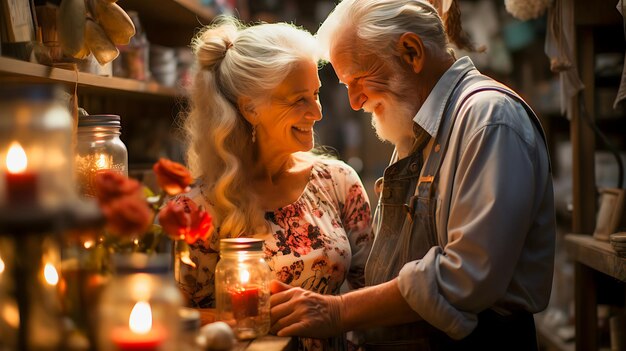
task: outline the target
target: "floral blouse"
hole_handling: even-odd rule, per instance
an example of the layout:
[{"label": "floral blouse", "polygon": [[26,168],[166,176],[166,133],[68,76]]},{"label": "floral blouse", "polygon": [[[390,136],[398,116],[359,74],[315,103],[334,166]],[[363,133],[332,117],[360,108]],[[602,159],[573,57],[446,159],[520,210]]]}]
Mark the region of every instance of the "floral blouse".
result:
[{"label": "floral blouse", "polygon": [[[271,232],[254,236],[263,239],[266,259],[276,279],[291,285],[323,294],[338,294],[345,279],[353,290],[364,286],[364,267],[373,241],[370,204],[364,188],[356,172],[343,162],[335,160],[317,159],[313,165],[309,180],[301,196],[293,203],[265,214],[265,218],[269,224]],[[215,308],[214,273],[219,254],[217,250],[219,243],[215,239],[212,243],[199,241],[191,245],[190,256],[198,268],[182,265],[180,273],[177,277],[178,282],[193,308]],[[333,345],[329,345],[330,340],[301,339],[301,349],[338,349]],[[208,207],[207,201],[198,190],[189,195],[199,204]]]}]

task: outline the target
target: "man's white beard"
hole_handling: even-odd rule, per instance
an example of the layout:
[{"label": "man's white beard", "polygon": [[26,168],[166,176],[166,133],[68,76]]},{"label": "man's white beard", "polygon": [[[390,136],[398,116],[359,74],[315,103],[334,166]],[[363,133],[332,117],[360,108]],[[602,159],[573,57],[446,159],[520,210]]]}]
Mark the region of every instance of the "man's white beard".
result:
[{"label": "man's white beard", "polygon": [[412,108],[405,103],[403,103],[394,98],[392,102],[388,100],[384,107],[383,115],[379,115],[372,111],[372,125],[374,128],[378,137],[382,141],[387,141],[395,145],[397,145],[409,135],[413,135],[413,116]]}]

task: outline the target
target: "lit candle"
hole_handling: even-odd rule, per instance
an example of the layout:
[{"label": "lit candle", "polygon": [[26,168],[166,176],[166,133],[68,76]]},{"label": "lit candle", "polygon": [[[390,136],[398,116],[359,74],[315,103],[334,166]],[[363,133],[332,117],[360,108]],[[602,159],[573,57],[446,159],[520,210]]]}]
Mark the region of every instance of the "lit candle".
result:
[{"label": "lit candle", "polygon": [[17,142],[13,142],[8,150],[6,160],[7,171],[6,176],[7,198],[7,203],[21,205],[32,204],[36,201],[37,195],[37,175],[27,170],[28,160],[25,152],[21,145]]},{"label": "lit candle", "polygon": [[149,303],[145,301],[139,301],[134,305],[129,318],[128,328],[124,327],[117,328],[112,331],[111,339],[119,351],[150,351],[157,350],[165,340],[166,333],[164,329],[152,325],[152,311]]},{"label": "lit candle", "polygon": [[248,284],[250,279],[250,273],[243,268],[240,275],[241,288],[231,290],[230,293],[232,308],[235,319],[240,319],[248,317],[254,317],[258,315],[259,304],[260,286]]},{"label": "lit candle", "polygon": [[48,285],[55,286],[58,284],[59,280],[59,275],[57,271],[54,266],[50,263],[46,263],[44,267],[44,276],[45,280]]}]

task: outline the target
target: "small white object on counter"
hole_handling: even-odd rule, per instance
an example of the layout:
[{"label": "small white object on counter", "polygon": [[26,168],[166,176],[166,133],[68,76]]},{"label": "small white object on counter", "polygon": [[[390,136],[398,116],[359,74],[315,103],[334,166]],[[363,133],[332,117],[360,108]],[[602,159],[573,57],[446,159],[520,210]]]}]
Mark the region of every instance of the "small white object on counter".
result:
[{"label": "small white object on counter", "polygon": [[221,321],[208,324],[200,328],[200,333],[196,340],[199,346],[201,346],[203,350],[222,351],[231,350],[234,346],[236,342],[235,336],[230,326],[226,323]]}]

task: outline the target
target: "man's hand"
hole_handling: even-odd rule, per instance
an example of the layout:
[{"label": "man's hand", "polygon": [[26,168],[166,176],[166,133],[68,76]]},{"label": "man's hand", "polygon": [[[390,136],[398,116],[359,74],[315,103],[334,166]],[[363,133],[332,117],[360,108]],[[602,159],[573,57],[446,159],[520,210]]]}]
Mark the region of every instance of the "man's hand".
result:
[{"label": "man's hand", "polygon": [[340,321],[340,308],[342,300],[341,296],[322,295],[299,288],[295,288],[274,279],[269,286],[272,294],[270,299],[271,307],[270,313],[272,326],[270,331],[280,336],[301,336],[317,338],[325,338],[341,334]]}]

